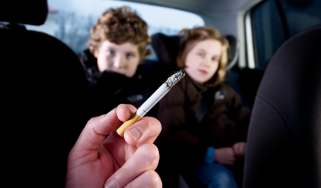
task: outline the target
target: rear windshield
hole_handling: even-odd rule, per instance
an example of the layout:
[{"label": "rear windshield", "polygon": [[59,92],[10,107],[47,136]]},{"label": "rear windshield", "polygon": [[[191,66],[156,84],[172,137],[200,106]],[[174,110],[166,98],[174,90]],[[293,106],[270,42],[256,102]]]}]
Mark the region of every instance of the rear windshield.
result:
[{"label": "rear windshield", "polygon": [[204,26],[205,24],[203,19],[196,14],[190,12],[169,8],[151,5],[142,4],[123,1],[99,0],[48,0],[49,8],[49,14],[46,23],[41,26],[26,26],[30,29],[43,31],[60,39],[73,49],[77,53],[85,49],[89,35],[90,28],[94,25],[99,16],[108,8],[126,5],[135,10],[149,25],[149,33],[152,34],[157,32],[161,32],[169,35],[173,34],[177,34],[177,32],[183,28],[188,28],[196,26]]}]

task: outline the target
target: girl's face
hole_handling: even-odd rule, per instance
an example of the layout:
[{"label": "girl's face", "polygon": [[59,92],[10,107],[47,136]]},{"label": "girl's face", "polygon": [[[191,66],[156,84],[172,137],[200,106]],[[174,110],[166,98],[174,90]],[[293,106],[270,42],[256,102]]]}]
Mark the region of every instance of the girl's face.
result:
[{"label": "girl's face", "polygon": [[100,72],[107,70],[122,74],[128,77],[132,77],[135,74],[140,61],[140,57],[138,49],[138,46],[128,42],[118,45],[107,40],[103,42],[102,43],[98,49],[96,50],[94,55],[97,59],[98,68]]},{"label": "girl's face", "polygon": [[212,39],[208,39],[203,41],[197,42],[187,55],[185,61],[185,66],[186,66],[185,70],[188,75],[195,81],[199,83],[204,83],[208,81],[213,77],[216,72],[218,68],[221,55],[222,51],[222,46],[220,42],[216,40]]}]

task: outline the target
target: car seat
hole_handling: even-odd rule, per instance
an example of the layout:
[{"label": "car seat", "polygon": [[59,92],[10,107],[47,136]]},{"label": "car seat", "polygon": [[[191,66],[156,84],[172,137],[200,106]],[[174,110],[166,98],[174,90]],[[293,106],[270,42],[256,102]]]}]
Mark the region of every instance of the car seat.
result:
[{"label": "car seat", "polygon": [[281,46],[270,62],[265,72],[256,97],[248,135],[247,149],[245,161],[244,188],[298,187],[305,187],[314,188],[321,187],[321,52],[321,27],[316,27],[308,30],[294,37]]},{"label": "car seat", "polygon": [[156,33],[151,36],[151,45],[154,50],[156,56],[159,62],[167,64],[170,66],[175,65],[176,61],[176,58],[178,54],[179,44],[179,40],[180,40],[178,35],[167,35],[163,33]]},{"label": "car seat", "polygon": [[[158,60],[159,61],[168,65],[171,66],[175,65],[179,49],[180,37],[177,35],[169,35],[162,33],[156,33],[151,36],[151,45],[154,50],[156,56]],[[227,67],[228,70],[232,68],[237,63],[238,59],[238,42],[236,38],[232,35],[226,35],[225,37],[229,43],[230,47],[229,48],[229,53],[228,61],[229,63]]]},{"label": "car seat", "polygon": [[46,0],[18,1],[1,1],[0,22],[0,39],[1,53],[0,57],[1,67],[1,120],[2,144],[1,151],[2,155],[1,166],[3,184],[12,187],[63,187],[65,178],[67,156],[87,119],[86,106],[87,88],[85,76],[77,56],[72,50],[63,43],[52,36],[39,32],[27,30],[23,24],[29,24],[40,25],[45,21],[48,10]]}]

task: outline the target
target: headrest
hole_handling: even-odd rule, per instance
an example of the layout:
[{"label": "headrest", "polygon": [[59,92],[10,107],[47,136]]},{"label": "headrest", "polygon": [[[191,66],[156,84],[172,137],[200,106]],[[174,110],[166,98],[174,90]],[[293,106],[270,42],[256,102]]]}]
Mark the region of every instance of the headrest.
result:
[{"label": "headrest", "polygon": [[36,25],[42,25],[45,21],[47,17],[48,11],[48,9],[47,0],[31,0],[15,1],[9,0],[11,1],[1,1],[0,6],[0,21],[3,21],[13,23],[27,24]]},{"label": "headrest", "polygon": [[151,44],[159,61],[163,63],[174,64],[175,64],[177,55],[178,55],[179,43],[180,38],[176,35],[171,36],[163,34],[164,33],[157,33],[153,35],[152,34],[151,41],[152,39]]},{"label": "headrest", "polygon": [[[274,187],[280,185],[276,187],[312,187],[319,188],[321,185],[321,125],[320,121],[321,113],[321,55],[320,51],[321,47],[321,27],[315,27],[305,31],[290,39],[280,47],[271,60],[266,70],[258,91],[252,117],[251,122],[247,147],[247,172],[244,187]],[[295,164],[298,170],[292,171],[293,164]],[[298,161],[304,161],[304,163],[298,163]],[[287,177],[281,176],[286,173]]]},{"label": "headrest", "polygon": [[[88,117],[87,112],[90,108],[86,106],[87,102],[87,85],[85,76],[77,55],[61,41],[44,33],[40,32],[17,29],[0,29],[1,63],[1,111],[6,111],[2,116],[2,122],[11,122],[11,118],[17,120],[1,130],[5,132],[14,132],[18,139],[7,144],[4,152],[13,154],[3,160],[11,164],[10,169],[16,171],[19,169],[19,173],[23,174],[15,184],[19,187],[23,186],[42,187],[47,182],[51,182],[50,187],[63,187],[65,183],[66,160],[71,147],[75,142]],[[28,145],[28,154],[18,158],[15,158],[20,155],[11,149],[20,144],[19,139],[23,140],[24,144]],[[46,139],[46,147],[42,147],[38,144]],[[6,181],[11,182],[13,177],[9,177]],[[14,118],[18,114],[19,118]],[[44,161],[42,156],[46,156]],[[31,170],[36,173],[30,173]]]},{"label": "headrest", "polygon": [[[313,94],[321,92],[321,56],[320,52],[321,46],[321,26],[317,27],[314,27],[303,32],[297,35],[280,47],[276,54],[275,54],[267,68],[258,93],[268,97],[270,99],[276,101],[275,103],[281,107],[287,107],[291,105],[296,104],[300,101],[304,101],[306,105],[308,100],[311,100]],[[319,95],[316,95],[311,104],[312,106],[318,100],[320,99]],[[290,99],[290,95],[294,101],[284,103]],[[284,86],[287,89],[284,91]]]},{"label": "headrest", "polygon": [[229,44],[228,55],[228,64],[227,68],[228,70],[235,66],[236,65],[238,61],[239,53],[239,46],[238,41],[235,36],[228,34],[229,35],[225,35],[225,37]]}]

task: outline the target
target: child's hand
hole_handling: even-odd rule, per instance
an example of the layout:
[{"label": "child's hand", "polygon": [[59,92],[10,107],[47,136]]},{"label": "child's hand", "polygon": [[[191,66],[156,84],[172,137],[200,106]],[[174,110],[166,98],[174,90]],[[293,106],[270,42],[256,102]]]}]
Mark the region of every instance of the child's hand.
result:
[{"label": "child's hand", "polygon": [[235,155],[233,149],[230,147],[226,147],[224,148],[219,148],[215,150],[215,159],[219,164],[232,165],[234,164],[235,159]]},{"label": "child's hand", "polygon": [[237,142],[239,143],[235,143],[232,147],[234,152],[236,156],[236,157],[240,157],[244,156],[245,152],[246,143],[244,142]]}]

